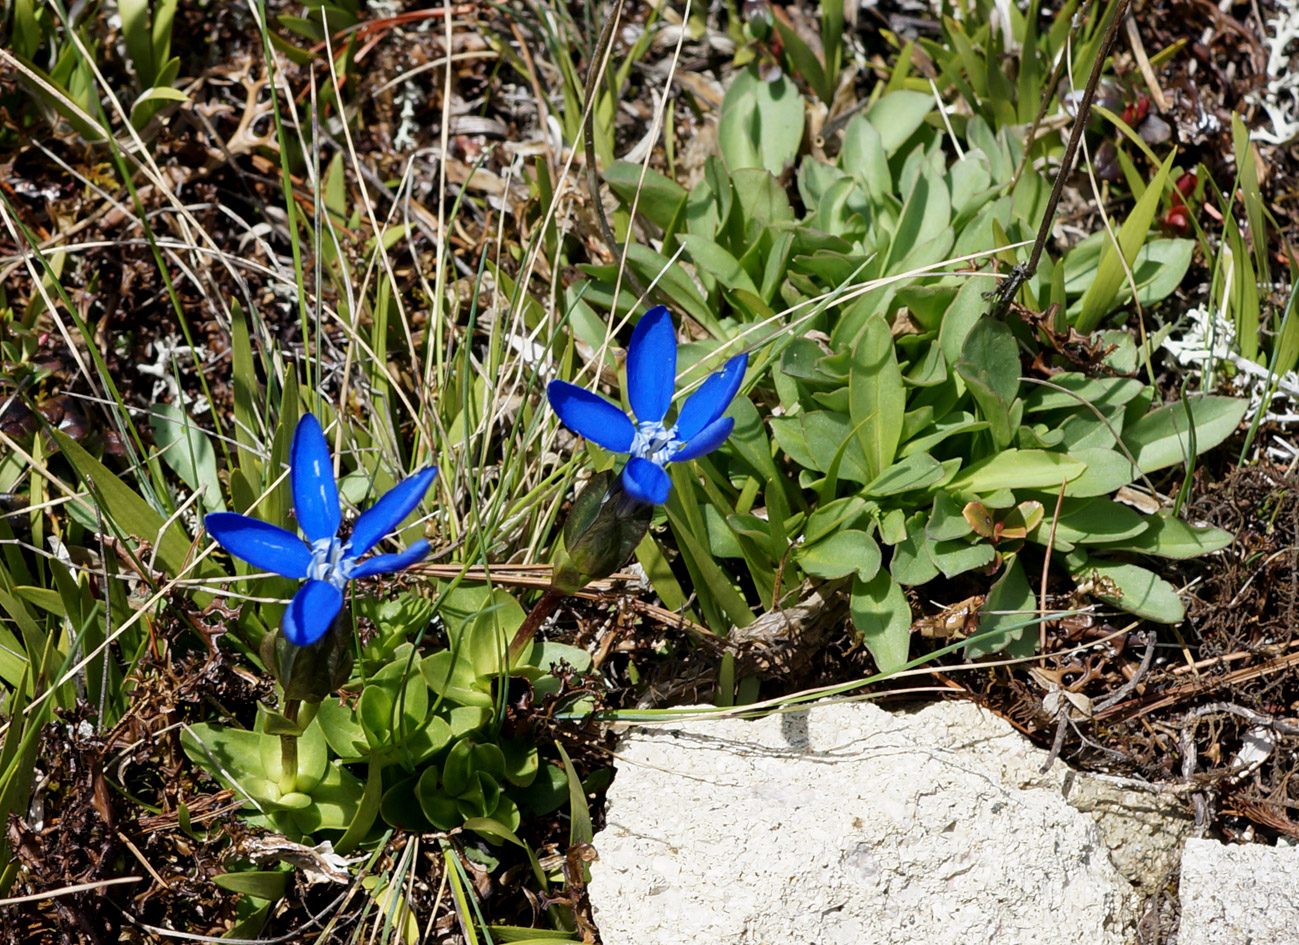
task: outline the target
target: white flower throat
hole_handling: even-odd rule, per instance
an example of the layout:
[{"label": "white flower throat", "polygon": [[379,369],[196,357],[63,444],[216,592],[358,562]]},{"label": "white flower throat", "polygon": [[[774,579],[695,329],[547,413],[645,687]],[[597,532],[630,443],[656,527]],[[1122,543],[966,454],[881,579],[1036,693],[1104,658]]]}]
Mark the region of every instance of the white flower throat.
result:
[{"label": "white flower throat", "polygon": [[630,451],[631,455],[653,462],[663,468],[681,445],[676,435],[676,426],[665,428],[661,422],[644,421],[639,423]]},{"label": "white flower throat", "polygon": [[312,562],[308,571],[308,579],[327,581],[342,591],[350,577],[356,562],[350,554],[350,541],[345,543],[336,537],[316,540],[312,545]]}]

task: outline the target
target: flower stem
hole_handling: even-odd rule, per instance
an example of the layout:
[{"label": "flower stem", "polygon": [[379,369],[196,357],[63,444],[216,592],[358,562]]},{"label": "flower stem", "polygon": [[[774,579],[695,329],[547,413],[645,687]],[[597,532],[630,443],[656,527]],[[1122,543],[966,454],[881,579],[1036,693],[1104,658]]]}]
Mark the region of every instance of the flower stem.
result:
[{"label": "flower stem", "polygon": [[[297,786],[298,762],[298,734],[284,734],[280,736],[281,748],[281,774],[279,786],[282,794],[294,792]],[[292,722],[297,721],[301,701],[297,699],[287,699],[284,705],[283,716]]]},{"label": "flower stem", "polygon": [[536,603],[526,617],[509,646],[509,662],[512,667],[531,642],[540,626],[549,615],[554,611],[561,600],[567,595],[556,587],[550,587]]}]

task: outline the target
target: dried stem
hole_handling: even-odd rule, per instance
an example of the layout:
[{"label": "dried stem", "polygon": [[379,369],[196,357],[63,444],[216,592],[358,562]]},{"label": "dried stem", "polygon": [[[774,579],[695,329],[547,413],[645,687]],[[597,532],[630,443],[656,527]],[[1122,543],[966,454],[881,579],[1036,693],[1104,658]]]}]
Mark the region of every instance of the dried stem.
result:
[{"label": "dried stem", "polygon": [[509,661],[512,666],[531,642],[540,626],[544,621],[556,608],[561,600],[566,596],[563,591],[552,587],[547,589],[528,614],[509,646]]},{"label": "dried stem", "polygon": [[1003,316],[1019,289],[1035,272],[1046,241],[1050,233],[1065,183],[1071,174],[1098,83],[1107,57],[1130,4],[1129,0],[1120,0],[1119,6],[1098,49],[1055,182],[1043,215],[1042,221],[1028,262],[1014,267],[1010,275],[996,291],[989,314],[998,320]]}]

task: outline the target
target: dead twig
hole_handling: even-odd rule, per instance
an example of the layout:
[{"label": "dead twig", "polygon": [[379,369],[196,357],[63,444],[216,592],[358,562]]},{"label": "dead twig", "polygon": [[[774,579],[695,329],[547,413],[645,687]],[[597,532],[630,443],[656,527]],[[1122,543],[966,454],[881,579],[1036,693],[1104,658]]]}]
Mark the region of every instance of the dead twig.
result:
[{"label": "dead twig", "polygon": [[[1130,0],[1121,0],[1097,52],[1062,161],[1054,183],[1028,263],[1016,265],[994,292],[988,316],[1001,320],[1019,289],[1036,271],[1045,243],[1051,231],[1056,211],[1066,182],[1072,172],[1097,86],[1107,57],[1130,4]],[[1053,94],[1053,90],[1047,89],[1047,95]]]},{"label": "dead twig", "polygon": [[[1156,651],[1157,634],[1147,630],[1144,635],[1146,647],[1142,660],[1133,676],[1120,688],[1104,699],[1092,705],[1087,711],[1087,716],[1094,719],[1096,711],[1107,708],[1120,702],[1136,689],[1150,668]],[[1056,711],[1057,728],[1049,754],[1041,769],[1041,773],[1046,773],[1054,763],[1063,747],[1068,725],[1071,721],[1071,710],[1077,707],[1069,699],[1061,699]]]}]

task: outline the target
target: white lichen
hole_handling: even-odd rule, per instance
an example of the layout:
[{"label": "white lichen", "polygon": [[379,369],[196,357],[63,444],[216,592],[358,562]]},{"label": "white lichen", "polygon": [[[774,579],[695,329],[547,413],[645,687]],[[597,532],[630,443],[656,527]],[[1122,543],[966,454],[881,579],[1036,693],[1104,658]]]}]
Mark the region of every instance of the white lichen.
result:
[{"label": "white lichen", "polygon": [[210,411],[210,405],[205,394],[191,395],[180,386],[179,376],[193,373],[195,362],[205,364],[217,357],[211,350],[203,346],[190,346],[181,343],[181,337],[177,334],[169,334],[164,338],[154,340],[151,345],[155,358],[153,364],[141,363],[136,366],[139,372],[156,378],[151,395],[153,403],[161,402],[164,398],[188,411],[193,416],[200,416]]},{"label": "white lichen", "polygon": [[[1267,367],[1241,355],[1237,346],[1235,327],[1220,309],[1211,313],[1207,307],[1196,307],[1187,312],[1188,325],[1179,337],[1166,339],[1161,346],[1181,365],[1199,372],[1206,380],[1206,386],[1213,386],[1215,378],[1224,374],[1232,375],[1236,394],[1248,400],[1246,420],[1251,422],[1261,414],[1261,420],[1283,427],[1299,424],[1299,374],[1292,370],[1277,379]],[[1292,462],[1299,451],[1278,438],[1272,438],[1267,450],[1269,457],[1284,464]]]},{"label": "white lichen", "polygon": [[1269,35],[1265,37],[1269,51],[1266,73],[1268,81],[1265,90],[1259,95],[1251,98],[1267,113],[1272,128],[1258,127],[1251,133],[1255,140],[1275,145],[1286,145],[1299,137],[1299,70],[1292,68],[1293,53],[1287,51],[1299,38],[1299,0],[1279,0],[1277,15],[1267,21]]}]

